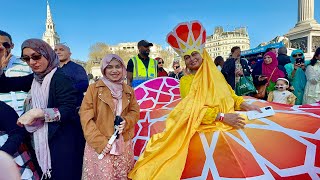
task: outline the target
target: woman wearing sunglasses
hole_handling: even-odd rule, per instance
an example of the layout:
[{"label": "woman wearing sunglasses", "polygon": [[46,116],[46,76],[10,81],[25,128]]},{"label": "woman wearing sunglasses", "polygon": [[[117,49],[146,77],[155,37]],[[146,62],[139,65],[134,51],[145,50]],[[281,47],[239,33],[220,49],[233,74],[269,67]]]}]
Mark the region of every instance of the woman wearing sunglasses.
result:
[{"label": "woman wearing sunglasses", "polygon": [[168,75],[168,74],[164,68],[163,69],[164,64],[164,60],[162,58],[158,57],[154,59],[158,61],[157,69],[158,67],[158,76],[156,77],[167,77]]},{"label": "woman wearing sunglasses", "polygon": [[81,179],[83,153],[79,153],[82,146],[77,140],[82,133],[80,123],[75,120],[77,100],[77,92],[72,86],[72,82],[67,78],[59,67],[59,58],[50,46],[45,42],[39,39],[29,39],[24,41],[21,48],[22,52],[22,59],[29,65],[33,72],[33,75],[22,77],[8,78],[2,75],[0,79],[0,92],[21,90],[29,92],[29,95],[25,102],[25,112],[18,120],[17,124],[26,128],[32,135],[32,143],[35,150],[38,163],[43,173],[43,178],[48,179]]},{"label": "woman wearing sunglasses", "polygon": [[286,69],[291,86],[291,90],[293,87],[294,91],[293,92],[294,94],[297,98],[295,103],[296,105],[300,105],[302,104],[305,87],[307,81],[305,73],[306,68],[306,64],[304,54],[302,50],[298,49],[299,50],[295,50],[292,52],[290,57],[291,63],[285,65],[285,69]]}]

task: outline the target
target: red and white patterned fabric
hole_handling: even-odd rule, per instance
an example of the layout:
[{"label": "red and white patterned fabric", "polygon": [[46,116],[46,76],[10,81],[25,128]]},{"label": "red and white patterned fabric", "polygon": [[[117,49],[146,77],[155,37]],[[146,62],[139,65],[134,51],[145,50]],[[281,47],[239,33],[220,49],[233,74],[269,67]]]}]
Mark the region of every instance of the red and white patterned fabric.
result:
[{"label": "red and white patterned fabric", "polygon": [[[40,178],[32,161],[31,160],[31,156],[26,145],[24,144],[22,144],[19,148],[18,152],[14,154],[13,158],[17,165],[19,169],[21,175],[21,179],[24,180],[39,180]],[[3,133],[0,133],[0,147],[7,141],[8,137],[8,135]],[[1,170],[0,170],[1,174],[2,173]]]}]

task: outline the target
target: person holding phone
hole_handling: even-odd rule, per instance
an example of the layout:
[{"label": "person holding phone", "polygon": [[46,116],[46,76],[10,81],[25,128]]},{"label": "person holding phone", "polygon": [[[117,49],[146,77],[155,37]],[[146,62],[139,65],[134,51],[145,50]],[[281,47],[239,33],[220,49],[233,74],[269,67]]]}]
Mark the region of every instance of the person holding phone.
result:
[{"label": "person holding phone", "polygon": [[285,68],[288,74],[288,78],[290,83],[292,87],[290,88],[293,90],[293,94],[297,97],[295,104],[300,106],[303,102],[303,97],[306,84],[307,80],[305,73],[306,69],[306,65],[310,62],[306,62],[305,59],[304,53],[302,50],[298,49],[299,50],[294,50],[291,54],[290,58],[291,62],[285,65]]},{"label": "person holding phone", "polygon": [[266,99],[268,93],[274,90],[274,87],[276,82],[278,78],[286,78],[287,76],[285,68],[282,66],[278,65],[278,61],[275,53],[271,51],[266,53],[263,57],[264,60],[257,63],[255,67],[252,72],[253,82],[256,87],[264,85],[267,85],[266,90],[266,94],[265,94],[263,99]]},{"label": "person holding phone", "polygon": [[172,69],[173,67],[174,71],[172,72],[170,72],[168,76],[179,80],[184,76],[184,74],[180,65],[179,61],[173,61]]}]

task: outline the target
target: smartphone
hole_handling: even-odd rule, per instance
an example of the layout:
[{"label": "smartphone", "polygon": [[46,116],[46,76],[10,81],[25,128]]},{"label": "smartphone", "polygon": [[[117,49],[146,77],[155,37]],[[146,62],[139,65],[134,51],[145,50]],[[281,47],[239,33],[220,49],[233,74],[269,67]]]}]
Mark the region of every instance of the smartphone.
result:
[{"label": "smartphone", "polygon": [[249,120],[250,120],[266,117],[275,115],[275,111],[273,110],[272,106],[269,106],[265,107],[259,109],[263,112],[261,113],[257,111],[248,111],[247,114]]},{"label": "smartphone", "polygon": [[299,64],[304,63],[304,59],[300,58],[297,58],[296,60],[296,64]]}]

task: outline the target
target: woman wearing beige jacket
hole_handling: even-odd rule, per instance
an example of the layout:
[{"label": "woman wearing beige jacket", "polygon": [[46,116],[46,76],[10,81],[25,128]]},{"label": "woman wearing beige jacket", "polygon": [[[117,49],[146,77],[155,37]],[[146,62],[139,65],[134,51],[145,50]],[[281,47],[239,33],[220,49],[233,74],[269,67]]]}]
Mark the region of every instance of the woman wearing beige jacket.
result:
[{"label": "woman wearing beige jacket", "polygon": [[[90,85],[83,100],[80,111],[81,122],[86,142],[84,157],[83,179],[126,179],[128,174],[133,167],[134,163],[133,147],[131,139],[134,137],[134,127],[139,118],[139,106],[136,100],[133,89],[124,83],[124,79],[126,75],[126,70],[123,60],[118,56],[114,54],[109,54],[102,61],[101,70],[103,77],[95,83]],[[115,126],[115,119],[122,121],[119,126]],[[115,137],[117,137],[114,142],[113,141]]]}]

